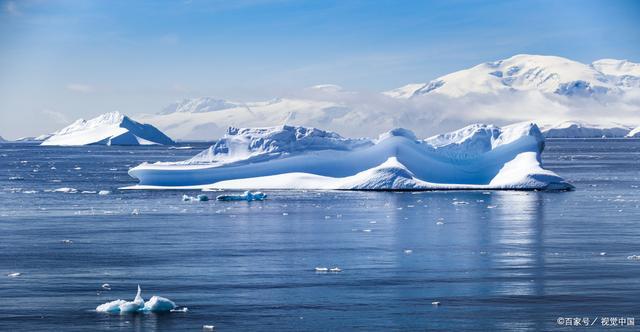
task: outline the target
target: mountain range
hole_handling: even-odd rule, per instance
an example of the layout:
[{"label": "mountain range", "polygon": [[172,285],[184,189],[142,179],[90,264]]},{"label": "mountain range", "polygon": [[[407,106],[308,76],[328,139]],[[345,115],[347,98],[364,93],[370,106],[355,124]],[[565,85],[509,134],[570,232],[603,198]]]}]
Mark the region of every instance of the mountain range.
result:
[{"label": "mountain range", "polygon": [[[559,136],[558,127],[572,120],[579,127],[605,129],[602,136],[595,131],[589,131],[589,137],[621,137],[640,124],[640,64],[623,60],[605,59],[586,64],[556,56],[530,55],[521,54],[506,59],[484,63],[420,83],[414,83],[380,93],[350,91],[333,84],[316,85],[292,95],[265,101],[241,102],[209,97],[186,99],[173,103],[157,113],[140,115],[135,118],[154,125],[172,137],[184,140],[211,140],[223,135],[228,127],[264,127],[285,124],[311,126],[332,130],[349,137],[368,137],[395,127],[409,128],[422,138],[477,122],[501,125],[523,121],[535,121],[542,128],[550,128]],[[618,123],[611,123],[613,117]]]}]

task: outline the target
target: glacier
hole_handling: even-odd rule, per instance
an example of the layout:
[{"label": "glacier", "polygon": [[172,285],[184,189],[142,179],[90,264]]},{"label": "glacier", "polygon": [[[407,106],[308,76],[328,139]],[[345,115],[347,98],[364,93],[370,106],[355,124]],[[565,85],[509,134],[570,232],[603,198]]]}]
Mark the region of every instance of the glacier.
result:
[{"label": "glacier", "polygon": [[228,133],[211,147],[187,161],[144,163],[129,170],[129,175],[139,180],[138,184],[126,189],[198,188],[206,190],[227,189],[409,190],[499,189],[510,190],[569,190],[572,185],[553,172],[541,167],[541,153],[544,147],[544,138],[537,125],[530,123],[519,123],[501,128],[493,125],[475,124],[456,131],[420,140],[410,130],[399,128],[380,135],[377,139],[357,139],[345,138],[335,133],[314,128],[287,125],[264,128],[229,128]]},{"label": "glacier", "polygon": [[140,145],[163,144],[174,144],[173,140],[152,125],[139,123],[116,111],[103,114],[95,118],[88,120],[80,119],[68,126],[52,134],[40,144],[44,146],[71,146],[94,145]]}]

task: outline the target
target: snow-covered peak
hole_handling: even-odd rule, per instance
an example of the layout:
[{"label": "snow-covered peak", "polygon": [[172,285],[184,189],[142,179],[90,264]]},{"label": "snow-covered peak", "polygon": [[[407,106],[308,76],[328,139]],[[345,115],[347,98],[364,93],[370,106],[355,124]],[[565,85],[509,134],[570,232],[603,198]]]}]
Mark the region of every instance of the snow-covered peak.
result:
[{"label": "snow-covered peak", "polygon": [[380,135],[376,141],[376,142],[380,142],[386,139],[393,137],[404,137],[408,139],[413,141],[417,140],[415,133],[410,130],[403,128],[396,128],[391,130]]},{"label": "snow-covered peak", "polygon": [[164,108],[159,114],[184,113],[202,113],[218,111],[242,106],[241,104],[232,102],[226,100],[207,97],[200,97],[202,98],[184,99],[172,103]]},{"label": "snow-covered peak", "polygon": [[[621,86],[629,86],[617,78],[613,79],[598,69],[608,62],[604,59],[600,66],[588,65],[558,56],[519,54],[506,59],[480,64],[471,68],[454,72],[438,78],[424,84],[412,84],[384,93],[390,96],[401,98],[407,98],[434,93],[454,97],[460,97],[471,93],[480,94],[494,94],[503,91],[537,91],[545,93],[569,96],[588,96],[618,91]],[[631,62],[620,66],[630,73],[635,72]]]},{"label": "snow-covered peak", "polygon": [[333,132],[312,128],[285,125],[276,127],[254,128],[238,128],[232,127],[228,128],[227,134],[219,140],[211,147],[184,163],[189,164],[204,164],[220,162],[230,162],[243,159],[259,157],[265,157],[270,158],[295,153],[322,150],[349,150],[354,148],[374,144],[368,139],[347,139]]},{"label": "snow-covered peak", "polygon": [[607,59],[603,59],[592,62],[592,66],[596,69],[606,75],[617,76],[626,76],[624,75],[639,76],[640,78],[640,64],[631,62],[627,60]]}]

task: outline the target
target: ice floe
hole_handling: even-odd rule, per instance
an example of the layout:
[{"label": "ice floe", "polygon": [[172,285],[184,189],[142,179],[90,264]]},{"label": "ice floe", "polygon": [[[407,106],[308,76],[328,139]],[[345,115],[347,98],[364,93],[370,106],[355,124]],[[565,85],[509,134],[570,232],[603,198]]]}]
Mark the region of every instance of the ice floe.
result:
[{"label": "ice floe", "polygon": [[254,189],[340,189],[363,190],[508,189],[532,190],[536,189],[565,190],[573,188],[562,177],[541,167],[541,153],[544,147],[544,138],[536,124],[522,123],[505,127],[477,124],[452,132],[421,140],[416,139],[415,135],[406,129],[395,129],[382,135],[377,139],[354,139],[344,138],[335,133],[312,128],[287,126],[243,129],[230,128],[228,134],[211,147],[189,160],[178,162],[144,163],[130,170],[129,175],[140,180],[139,184],[130,188],[142,189],[163,188]]},{"label": "ice floe", "polygon": [[66,193],[77,193],[78,191],[77,189],[68,187],[61,187],[63,188],[58,188],[53,190],[53,192]]},{"label": "ice floe", "polygon": [[143,299],[141,295],[141,289],[139,285],[138,288],[137,293],[133,301],[127,301],[119,299],[102,304],[95,308],[97,312],[112,313],[118,313],[122,314],[126,313],[149,312],[169,312],[176,308],[176,306],[174,302],[166,298],[158,296],[152,296],[150,300],[146,302]]},{"label": "ice floe", "polygon": [[216,197],[217,200],[222,201],[261,201],[266,199],[267,195],[261,192],[256,192],[246,191],[242,194],[230,194],[220,195]]},{"label": "ice floe", "polygon": [[194,197],[194,196],[183,195],[182,198],[183,201],[192,201],[190,202],[199,201],[208,201],[209,199],[209,197],[205,195],[201,194]]}]

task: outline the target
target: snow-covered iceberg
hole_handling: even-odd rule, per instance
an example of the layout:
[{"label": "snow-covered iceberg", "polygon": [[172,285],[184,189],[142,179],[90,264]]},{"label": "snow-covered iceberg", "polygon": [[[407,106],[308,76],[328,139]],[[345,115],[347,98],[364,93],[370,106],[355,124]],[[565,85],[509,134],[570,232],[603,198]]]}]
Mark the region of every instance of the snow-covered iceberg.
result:
[{"label": "snow-covered iceberg", "polygon": [[41,145],[66,146],[97,145],[139,145],[162,144],[174,144],[173,140],[151,125],[147,124],[141,124],[118,112],[109,112],[101,115],[90,120],[79,119],[70,125],[52,134],[41,143]]},{"label": "snow-covered iceberg", "polygon": [[347,139],[335,133],[312,128],[285,126],[267,128],[245,129],[230,128],[229,132],[213,146],[189,160],[171,163],[142,164],[130,170],[129,175],[140,180],[139,184],[128,188],[143,189],[163,188],[244,189],[334,189],[359,190],[509,189],[529,190],[538,189],[568,189],[573,188],[563,178],[541,167],[541,153],[544,147],[544,138],[536,124],[522,123],[501,128],[490,125],[475,124],[456,131],[419,141],[410,130],[396,129],[380,135],[378,139]]},{"label": "snow-covered iceberg", "polygon": [[626,136],[628,138],[640,138],[640,126],[629,131]]}]

